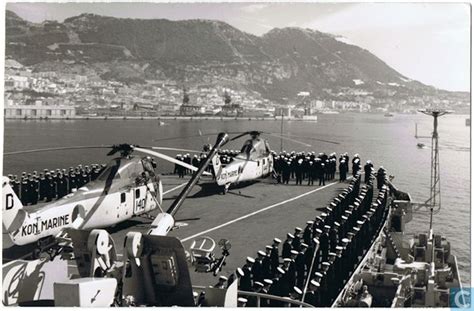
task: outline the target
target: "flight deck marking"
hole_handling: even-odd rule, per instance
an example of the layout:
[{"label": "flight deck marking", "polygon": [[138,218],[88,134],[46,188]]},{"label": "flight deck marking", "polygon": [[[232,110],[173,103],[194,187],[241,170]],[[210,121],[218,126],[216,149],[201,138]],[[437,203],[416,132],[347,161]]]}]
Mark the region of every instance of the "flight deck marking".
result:
[{"label": "flight deck marking", "polygon": [[337,181],[332,183],[324,186],[310,191],[297,196],[266,207],[248,214],[237,218],[217,226],[206,230],[188,237],[180,240],[181,242],[185,242],[189,240],[210,232],[214,231],[221,228],[250,217],[278,206],[282,205],[287,203],[301,198],[328,187],[338,183]]}]

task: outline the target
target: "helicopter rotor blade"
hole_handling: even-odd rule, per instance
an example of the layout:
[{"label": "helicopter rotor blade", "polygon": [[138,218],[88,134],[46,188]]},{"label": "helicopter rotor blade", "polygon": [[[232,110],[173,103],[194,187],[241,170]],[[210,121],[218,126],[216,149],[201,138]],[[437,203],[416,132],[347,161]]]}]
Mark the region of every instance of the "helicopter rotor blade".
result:
[{"label": "helicopter rotor blade", "polygon": [[[182,161],[177,160],[171,157],[161,153],[138,147],[135,147],[134,150],[142,153],[157,157],[158,158],[174,163],[189,169],[193,171],[197,171],[199,169],[198,168]],[[210,176],[211,174],[207,172],[204,172],[203,175],[205,175]]]},{"label": "helicopter rotor blade", "polygon": [[[319,141],[328,143],[333,144],[341,144],[338,142],[329,140],[321,139],[313,137],[299,136],[287,134],[282,136],[290,138],[294,137],[301,138],[302,138],[315,141]],[[273,134],[275,135],[274,133],[270,133],[268,134]],[[280,135],[281,134],[276,134],[276,135]]]},{"label": "helicopter rotor blade", "polygon": [[156,150],[160,150],[177,151],[185,152],[198,153],[202,153],[203,151],[194,150],[190,149],[183,149],[179,148],[165,147],[154,146],[151,146],[147,147],[142,147],[145,148]]},{"label": "helicopter rotor blade", "polygon": [[265,133],[268,135],[282,139],[291,141],[297,143],[301,144],[307,147],[311,147],[312,145],[296,140],[291,138],[276,134],[270,133]]},{"label": "helicopter rotor blade", "polygon": [[95,146],[81,146],[61,147],[57,147],[47,148],[37,149],[25,150],[9,152],[5,152],[3,156],[16,155],[27,154],[32,153],[36,153],[54,151],[68,150],[87,149],[107,149],[115,147],[111,145],[97,145]]}]

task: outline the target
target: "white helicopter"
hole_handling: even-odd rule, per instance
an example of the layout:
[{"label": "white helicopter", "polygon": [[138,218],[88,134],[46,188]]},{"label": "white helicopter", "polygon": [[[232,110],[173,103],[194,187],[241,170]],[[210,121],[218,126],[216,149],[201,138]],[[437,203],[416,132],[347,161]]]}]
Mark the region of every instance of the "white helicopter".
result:
[{"label": "white helicopter", "polygon": [[[223,195],[227,193],[231,185],[268,177],[272,174],[276,174],[274,170],[274,153],[271,149],[266,139],[260,138],[261,134],[273,136],[282,140],[288,140],[311,148],[312,145],[296,140],[287,135],[266,132],[254,130],[245,132],[230,132],[227,134],[239,134],[228,140],[228,142],[236,140],[249,134],[251,138],[246,141],[242,147],[240,153],[230,159],[230,163],[222,163],[218,154],[214,155],[212,159],[213,174],[217,184],[222,190]],[[303,137],[306,139],[320,141],[333,144],[340,144],[337,142],[309,137]],[[186,137],[186,138],[207,136],[216,134],[211,133],[205,134],[199,133],[199,135]],[[154,141],[159,141],[179,139],[185,137],[177,137],[173,138],[157,139]],[[204,151],[208,151],[210,145],[204,145]],[[226,141],[222,146],[227,143]]]},{"label": "white helicopter", "polygon": [[[68,228],[81,229],[87,229],[102,228],[120,223],[133,217],[147,213],[155,209],[161,209],[163,190],[160,178],[155,173],[149,156],[160,158],[185,167],[196,172],[198,168],[158,152],[127,144],[109,146],[91,146],[54,148],[5,153],[7,155],[58,150],[93,148],[112,148],[108,155],[120,152],[120,156],[112,160],[104,171],[93,181],[60,199],[54,202],[41,203],[33,206],[24,207],[10,185],[7,177],[2,178],[3,204],[2,212],[3,226],[15,245],[24,245],[37,242],[40,250],[53,242],[55,237],[61,236],[63,230]],[[163,147],[149,147],[150,149],[183,150]],[[144,157],[132,156],[134,151],[148,155]]]}]

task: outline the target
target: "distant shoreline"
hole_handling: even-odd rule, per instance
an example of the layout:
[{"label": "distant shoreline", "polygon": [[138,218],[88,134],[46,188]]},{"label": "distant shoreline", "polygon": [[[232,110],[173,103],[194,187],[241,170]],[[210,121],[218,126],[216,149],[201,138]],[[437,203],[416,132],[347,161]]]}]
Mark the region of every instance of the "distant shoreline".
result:
[{"label": "distant shoreline", "polygon": [[[228,117],[206,116],[162,116],[158,117],[140,116],[76,116],[72,117],[64,118],[59,117],[53,118],[54,117],[44,118],[4,118],[10,120],[37,121],[60,120],[158,120],[156,121],[165,120],[213,120],[230,121],[234,120],[249,121],[281,121],[281,117]],[[283,120],[288,121],[316,122],[317,120],[297,118],[284,117]]]}]

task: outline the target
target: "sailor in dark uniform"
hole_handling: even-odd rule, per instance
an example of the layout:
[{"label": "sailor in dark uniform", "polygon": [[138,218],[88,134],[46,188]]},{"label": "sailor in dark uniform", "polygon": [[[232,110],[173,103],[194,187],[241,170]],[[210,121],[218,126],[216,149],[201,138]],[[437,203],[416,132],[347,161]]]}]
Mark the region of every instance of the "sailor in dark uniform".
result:
[{"label": "sailor in dark uniform", "polygon": [[[282,279],[285,275],[285,271],[280,267],[278,267],[275,276],[272,281],[273,281],[273,283],[270,288],[269,290],[269,294],[271,295],[278,296],[285,296],[284,289],[284,285]],[[273,307],[278,307],[282,305],[282,303],[278,301],[272,300],[270,302],[270,306]]]},{"label": "sailor in dark uniform", "polygon": [[288,233],[287,236],[287,238],[283,244],[282,253],[282,258],[289,258],[291,255],[292,245],[294,237],[294,235],[290,233]]},{"label": "sailor in dark uniform", "polygon": [[[264,279],[263,283],[264,285],[261,291],[262,294],[269,294],[271,286],[273,285],[273,281],[270,279]],[[260,300],[260,307],[269,307],[270,305],[270,303],[268,299],[262,298]]]},{"label": "sailor in dark uniform", "polygon": [[316,307],[321,305],[321,300],[319,292],[320,284],[321,283],[319,283],[313,279],[314,280],[311,280],[309,284],[308,291],[306,292],[304,302]]},{"label": "sailor in dark uniform", "polygon": [[292,249],[298,251],[300,250],[301,240],[301,235],[302,229],[298,227],[295,228],[294,237],[292,243]]},{"label": "sailor in dark uniform", "polygon": [[285,275],[281,278],[282,284],[282,290],[283,292],[286,297],[289,293],[291,288],[296,285],[296,271],[292,264],[294,264],[293,259],[289,258],[284,258],[283,263],[282,269],[285,271]]},{"label": "sailor in dark uniform", "polygon": [[325,261],[321,263],[321,271],[322,277],[320,283],[320,288],[321,306],[330,306],[330,283],[331,281],[327,274],[330,264],[330,263]]},{"label": "sailor in dark uniform", "polygon": [[329,237],[330,249],[333,253],[335,250],[335,249],[339,242],[338,232],[340,224],[338,222],[334,222],[334,224],[332,228],[329,233]]},{"label": "sailor in dark uniform", "polygon": [[308,245],[311,243],[313,232],[313,226],[314,222],[312,221],[307,221],[307,224],[304,230],[303,235],[303,239],[304,243]]},{"label": "sailor in dark uniform", "polygon": [[306,261],[306,256],[305,254],[308,248],[308,246],[306,243],[302,243],[300,252],[298,254],[295,259],[295,264],[297,281],[296,283],[298,287],[303,288],[306,272],[306,264],[305,259]]},{"label": "sailor in dark uniform", "polygon": [[275,275],[280,264],[279,261],[279,245],[281,242],[281,240],[277,238],[274,238],[273,241],[273,248],[271,252],[270,258],[271,264],[271,271],[272,275]]},{"label": "sailor in dark uniform", "polygon": [[323,261],[327,261],[329,250],[330,252],[329,235],[330,225],[325,225],[324,228],[324,230],[319,239],[320,243],[321,255],[321,260]]},{"label": "sailor in dark uniform", "polygon": [[230,275],[227,282],[227,289],[234,281],[237,282],[237,287],[240,288],[240,280],[244,275],[244,274],[243,270],[239,267],[235,270],[235,272]]},{"label": "sailor in dark uniform", "polygon": [[30,191],[28,182],[26,177],[22,177],[21,186],[21,191],[20,189],[21,194],[20,198],[23,205],[28,205],[30,201],[30,197],[29,192]]},{"label": "sailor in dark uniform", "polygon": [[266,256],[266,253],[261,250],[259,250],[257,254],[257,258],[256,258],[254,263],[252,266],[253,281],[263,281],[264,277],[265,277],[263,269],[263,260]]},{"label": "sailor in dark uniform", "polygon": [[38,202],[39,194],[38,189],[39,191],[39,182],[31,176],[30,176],[28,180],[29,189],[30,197],[31,198],[30,202],[32,205],[36,205]]},{"label": "sailor in dark uniform", "polygon": [[364,170],[365,176],[364,181],[367,185],[368,184],[371,178],[372,171],[373,169],[373,165],[369,159],[364,166]]},{"label": "sailor in dark uniform", "polygon": [[224,289],[226,287],[226,283],[228,280],[228,278],[224,276],[221,275],[218,280],[218,284],[217,282],[213,287],[215,288]]},{"label": "sailor in dark uniform", "polygon": [[262,260],[262,273],[264,278],[270,278],[272,277],[271,266],[271,252],[274,246],[268,245],[266,247],[266,250],[264,258]]},{"label": "sailor in dark uniform", "polygon": [[380,190],[381,190],[383,185],[384,185],[386,177],[386,172],[382,165],[378,170],[377,173],[377,189]]},{"label": "sailor in dark uniform", "polygon": [[251,291],[253,286],[252,281],[253,278],[252,273],[252,266],[255,261],[252,257],[247,257],[246,262],[246,264],[241,268],[244,273],[240,280],[240,290],[247,291]]}]

